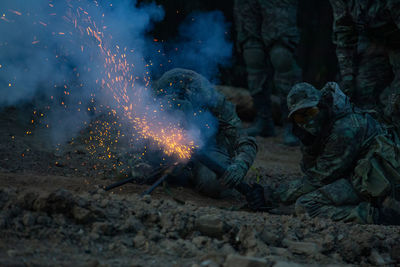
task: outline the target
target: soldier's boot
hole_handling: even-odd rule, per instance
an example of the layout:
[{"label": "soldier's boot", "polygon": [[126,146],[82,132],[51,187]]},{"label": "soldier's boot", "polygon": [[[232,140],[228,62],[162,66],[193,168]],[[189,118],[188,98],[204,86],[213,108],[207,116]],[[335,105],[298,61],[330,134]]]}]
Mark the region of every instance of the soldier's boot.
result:
[{"label": "soldier's boot", "polygon": [[274,122],[272,117],[270,96],[265,96],[264,92],[259,92],[261,93],[256,94],[253,99],[254,105],[257,111],[256,117],[251,127],[247,128],[246,131],[249,136],[259,136],[266,137],[275,136]]},{"label": "soldier's boot", "polygon": [[268,66],[268,61],[264,49],[264,44],[257,39],[252,39],[247,40],[243,46],[243,55],[246,66],[248,77],[248,85],[251,96],[252,95],[255,108],[257,113],[253,125],[247,129],[247,133],[252,136],[261,136],[266,137],[275,135],[274,126],[271,109],[270,88],[271,79],[269,75],[270,71],[270,66]]},{"label": "soldier's boot", "polygon": [[391,225],[400,225],[400,201],[397,200],[391,197],[387,197],[383,202],[381,206],[378,209],[378,213],[375,222],[376,224]]},{"label": "soldier's boot", "polygon": [[297,64],[292,52],[284,46],[278,43],[271,48],[270,55],[270,59],[275,72],[274,79],[275,85],[279,92],[280,93],[281,103],[282,123],[284,128],[283,141],[284,145],[293,146],[299,145],[299,139],[293,135],[292,130],[292,123],[287,119],[288,113],[287,102],[286,98],[293,85],[301,81],[302,72],[300,68]]}]

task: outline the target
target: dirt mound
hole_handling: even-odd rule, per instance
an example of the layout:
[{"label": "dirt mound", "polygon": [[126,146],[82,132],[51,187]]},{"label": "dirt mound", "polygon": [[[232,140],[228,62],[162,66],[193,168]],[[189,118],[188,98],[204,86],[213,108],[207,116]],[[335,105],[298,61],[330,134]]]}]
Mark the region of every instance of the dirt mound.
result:
[{"label": "dirt mound", "polygon": [[[59,189],[48,192],[34,190],[22,191],[11,187],[0,189],[0,230],[2,237],[0,257],[0,265],[16,265],[26,263],[41,265],[86,265],[160,266],[190,266],[195,263],[204,266],[232,265],[228,262],[241,261],[246,262],[247,266],[272,266],[290,262],[324,264],[393,264],[399,260],[398,253],[400,241],[399,228],[336,223],[320,219],[298,218],[240,211],[230,211],[213,207],[202,207],[192,203],[180,204],[172,200],[154,199],[149,196],[140,199],[137,194],[121,195],[108,193],[99,188],[88,193],[78,193],[63,189]],[[246,255],[236,259],[237,255]]]}]

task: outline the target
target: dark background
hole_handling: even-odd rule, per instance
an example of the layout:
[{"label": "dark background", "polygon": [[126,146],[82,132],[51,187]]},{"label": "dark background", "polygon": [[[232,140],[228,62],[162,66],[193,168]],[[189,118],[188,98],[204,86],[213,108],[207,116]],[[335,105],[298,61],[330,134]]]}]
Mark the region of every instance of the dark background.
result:
[{"label": "dark background", "polygon": [[[303,80],[312,84],[319,88],[323,86],[326,82],[336,80],[337,74],[337,62],[335,54],[335,49],[332,43],[332,12],[330,4],[328,0],[299,0],[298,19],[298,24],[301,34],[301,40],[297,52],[298,62],[303,70]],[[219,10],[223,12],[226,19],[230,24],[232,42],[235,43],[235,36],[233,12],[233,0],[193,0],[189,1],[185,0],[156,0],[156,2],[164,7],[165,13],[165,19],[156,25],[152,33],[155,38],[168,41],[174,39],[177,33],[179,24],[191,13],[197,11],[202,11]],[[235,48],[231,67],[227,68],[221,69],[220,80],[222,84],[236,86],[246,87],[246,74],[243,60],[240,54],[239,55]],[[138,2],[151,2],[146,0]]]}]

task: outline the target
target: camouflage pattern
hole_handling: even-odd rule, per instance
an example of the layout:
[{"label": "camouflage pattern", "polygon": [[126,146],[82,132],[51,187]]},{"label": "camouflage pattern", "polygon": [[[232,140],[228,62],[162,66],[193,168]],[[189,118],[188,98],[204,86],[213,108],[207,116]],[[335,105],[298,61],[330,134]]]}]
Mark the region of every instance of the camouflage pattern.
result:
[{"label": "camouflage pattern", "polygon": [[[242,129],[241,122],[235,111],[235,106],[222,95],[216,91],[211,83],[205,78],[199,74],[193,71],[184,69],[174,69],[165,73],[157,82],[154,87],[159,94],[165,94],[167,97],[171,95],[175,96],[179,99],[186,99],[195,105],[199,105],[203,108],[209,110],[214,117],[218,119],[218,130],[215,136],[215,146],[210,146],[206,152],[217,160],[227,165],[235,163],[239,163],[246,168],[246,172],[252,164],[257,152],[257,147],[254,138],[244,135]],[[225,188],[223,187],[215,174],[205,166],[198,162],[193,162],[189,165],[191,170],[190,180],[199,191],[217,198]],[[245,172],[240,179],[244,178]]]},{"label": "camouflage pattern", "polygon": [[357,106],[364,108],[373,108],[382,112],[383,106],[389,105],[386,99],[380,99],[381,94],[386,90],[391,94],[399,94],[400,80],[400,0],[395,0],[373,1],[355,0],[351,1],[337,0],[330,0],[334,14],[334,42],[337,47],[337,55],[341,74],[343,81],[343,90],[352,100]]},{"label": "camouflage pattern", "polygon": [[321,96],[321,92],[316,89],[311,85],[307,83],[297,83],[289,93],[287,97],[287,104],[289,112],[288,118],[295,112],[301,109],[317,106],[320,100]]},{"label": "camouflage pattern", "polygon": [[[282,114],[282,118],[285,130],[284,143],[296,145],[297,141],[291,133],[291,128],[286,118],[287,114],[286,97],[292,86],[296,83],[302,81],[302,71],[296,62],[295,51],[300,40],[299,33],[297,26],[297,12],[298,0],[235,0],[234,9],[234,14],[237,31],[237,46],[240,52],[242,52],[245,63],[248,76],[248,86],[250,93],[255,100],[255,106],[257,110],[256,125],[251,129],[249,129],[249,134],[255,135],[268,136],[274,135],[271,111],[271,105],[270,96],[273,89],[280,94]],[[259,132],[263,132],[260,134],[255,134]],[[260,124],[260,121],[265,122]]]},{"label": "camouflage pattern", "polygon": [[[235,0],[234,11],[237,32],[238,48],[243,54],[249,76],[249,90],[253,96],[263,90],[268,90],[271,85],[267,82],[273,78],[277,91],[286,97],[292,85],[301,80],[301,70],[295,61],[294,54],[300,39],[297,24],[297,0]],[[265,75],[256,75],[260,73]]]},{"label": "camouflage pattern", "polygon": [[400,163],[397,159],[400,155],[400,143],[366,112],[353,108],[348,99],[339,88],[336,83],[328,83],[321,91],[320,106],[323,102],[330,110],[330,118],[320,136],[316,137],[313,143],[302,146],[303,159],[301,164],[305,177],[280,186],[274,191],[274,199],[286,203],[296,203],[296,213],[306,213],[312,217],[317,216],[329,218],[333,220],[350,221],[361,223],[374,223],[379,215],[378,210],[379,205],[385,197],[395,196],[399,192],[400,178]]},{"label": "camouflage pattern", "polygon": [[244,43],[249,39],[257,39],[263,43],[267,49],[271,48],[275,42],[280,42],[293,51],[297,46],[299,42],[299,33],[297,27],[297,0],[235,0],[234,7],[235,20],[237,31],[238,47],[242,48]]}]

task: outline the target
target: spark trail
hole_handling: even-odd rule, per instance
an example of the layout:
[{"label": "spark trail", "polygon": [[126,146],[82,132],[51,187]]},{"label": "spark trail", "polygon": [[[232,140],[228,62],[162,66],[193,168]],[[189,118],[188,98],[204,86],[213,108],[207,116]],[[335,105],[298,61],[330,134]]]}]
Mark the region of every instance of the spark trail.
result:
[{"label": "spark trail", "polygon": [[[106,35],[98,26],[89,13],[81,7],[75,8],[69,3],[70,9],[64,19],[72,25],[81,34],[85,34],[93,38],[97,44],[97,48],[100,52],[103,63],[101,81],[95,81],[104,89],[108,90],[124,115],[133,126],[140,138],[147,139],[155,143],[158,147],[162,148],[165,154],[169,156],[176,156],[182,160],[189,160],[196,147],[195,141],[190,136],[176,121],[171,122],[171,120],[163,110],[162,105],[157,107],[155,101],[148,103],[150,84],[149,72],[146,70],[144,77],[137,77],[134,73],[134,64],[128,62],[127,53],[133,53],[135,52],[126,48],[120,48],[114,41],[112,35]],[[84,45],[82,45],[80,50],[85,51]],[[102,30],[108,27],[103,25]],[[137,84],[139,80],[143,84]]]}]

